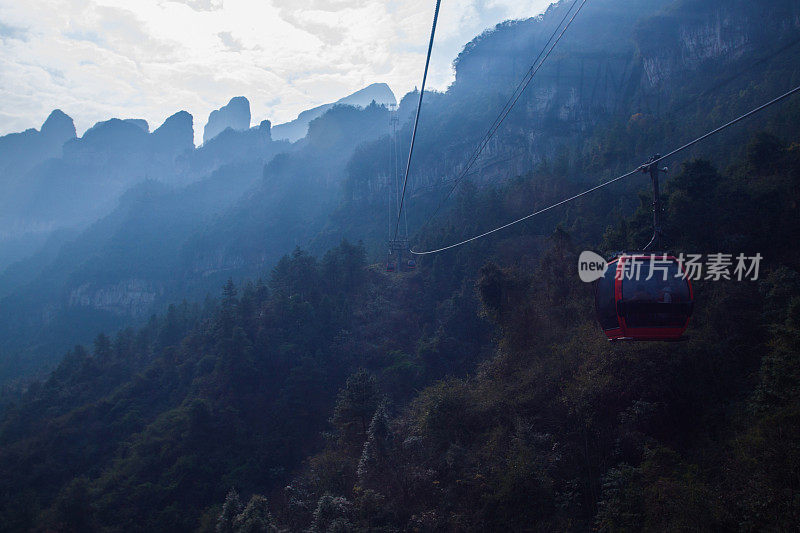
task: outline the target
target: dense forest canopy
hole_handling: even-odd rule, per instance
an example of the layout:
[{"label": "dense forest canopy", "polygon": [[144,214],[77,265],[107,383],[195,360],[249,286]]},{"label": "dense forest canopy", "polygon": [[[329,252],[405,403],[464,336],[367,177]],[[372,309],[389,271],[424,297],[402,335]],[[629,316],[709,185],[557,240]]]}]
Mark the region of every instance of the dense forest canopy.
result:
[{"label": "dense forest canopy", "polygon": [[[388,107],[334,105],[309,123],[307,137],[291,144],[270,139],[268,123],[245,131],[226,130],[177,162],[206,176],[186,185],[147,179],[125,190],[116,208],[85,229],[51,238],[55,251],[46,248],[0,273],[2,367],[7,384],[0,401],[0,529],[12,531],[444,531],[793,530],[800,519],[800,180],[800,101],[796,96],[670,160],[662,188],[664,230],[671,253],[762,255],[758,280],[698,280],[687,342],[609,344],[595,320],[593,287],[578,278],[578,255],[585,249],[605,254],[642,248],[652,234],[652,191],[643,173],[466,246],[420,259],[414,272],[387,273],[384,263],[393,174],[402,169],[388,146],[407,154],[415,93],[400,100],[398,132],[391,133]],[[445,208],[425,226],[495,113],[569,5],[560,1],[539,18],[503,23],[472,41],[456,59],[456,80],[447,91],[426,96],[407,211],[414,245],[424,250],[456,242],[561,200],[635,167],[799,84],[800,7],[794,2],[635,1],[593,3],[529,90]],[[104,129],[151,143],[141,124],[107,123],[67,150],[85,149]],[[52,371],[29,377],[41,355],[57,361]],[[91,307],[111,293],[125,296]]]},{"label": "dense forest canopy", "polygon": [[[800,150],[765,134],[749,143],[743,160],[723,173],[704,160],[689,160],[667,184],[668,225],[677,250],[758,250],[766,259],[760,282],[697,283],[699,305],[686,343],[609,346],[594,322],[591,290],[576,277],[577,252],[583,244],[561,225],[550,223],[540,256],[507,264],[502,257],[529,244],[528,231],[511,232],[477,260],[469,249],[397,279],[366,266],[364,247],[344,242],[318,260],[299,249],[280,260],[267,280],[237,286],[227,282],[218,301],[175,306],[142,329],[98,336],[92,347],[72,349],[49,379],[30,388],[16,405],[8,406],[1,432],[3,522],[16,528],[212,529],[232,486],[254,505],[261,505],[275,527],[415,528],[524,528],[535,522],[543,529],[644,526],[652,530],[713,525],[720,528],[789,527],[798,509],[790,496],[800,465],[797,449],[799,253],[789,242],[800,234],[796,216]],[[643,192],[639,211],[608,228],[600,248],[617,250],[646,239],[649,198]],[[532,175],[496,190],[474,193],[477,206],[498,205],[502,213]],[[783,232],[762,216],[767,206]]]}]

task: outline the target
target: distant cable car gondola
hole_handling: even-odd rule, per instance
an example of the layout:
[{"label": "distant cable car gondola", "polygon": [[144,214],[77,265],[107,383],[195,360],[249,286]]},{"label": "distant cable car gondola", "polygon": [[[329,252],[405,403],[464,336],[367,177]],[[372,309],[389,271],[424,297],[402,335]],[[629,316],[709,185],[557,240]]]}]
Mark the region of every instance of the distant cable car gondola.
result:
[{"label": "distant cable car gondola", "polygon": [[390,261],[391,262],[387,262],[386,268],[386,272],[393,272],[395,271],[395,267],[394,263]]},{"label": "distant cable car gondola", "polygon": [[414,271],[416,267],[416,263],[414,259],[410,259],[407,264],[408,270],[410,271]]},{"label": "distant cable car gondola", "polygon": [[683,267],[674,256],[636,253],[622,255],[611,260],[604,276],[595,283],[595,301],[598,320],[607,337],[612,341],[627,340],[673,341],[682,339],[692,313],[694,300],[692,287]]}]

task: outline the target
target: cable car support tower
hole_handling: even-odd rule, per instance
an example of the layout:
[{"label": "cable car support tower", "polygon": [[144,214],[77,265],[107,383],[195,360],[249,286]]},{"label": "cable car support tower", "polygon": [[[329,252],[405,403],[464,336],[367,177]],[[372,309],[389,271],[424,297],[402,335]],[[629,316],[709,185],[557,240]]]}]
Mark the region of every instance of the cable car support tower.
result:
[{"label": "cable car support tower", "polygon": [[389,236],[394,236],[388,241],[389,252],[387,263],[387,271],[399,271],[409,266],[403,257],[408,254],[409,247],[407,213],[403,211],[403,226],[393,235],[395,221],[400,217],[400,183],[398,155],[399,151],[397,131],[399,127],[399,111],[395,105],[390,105],[389,116],[389,163],[390,169],[388,179],[388,227]]}]

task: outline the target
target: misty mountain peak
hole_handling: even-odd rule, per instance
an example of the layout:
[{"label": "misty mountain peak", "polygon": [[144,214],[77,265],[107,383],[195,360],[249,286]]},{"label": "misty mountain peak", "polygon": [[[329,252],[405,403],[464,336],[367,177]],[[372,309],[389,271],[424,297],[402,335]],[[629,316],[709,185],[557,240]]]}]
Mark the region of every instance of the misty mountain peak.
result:
[{"label": "misty mountain peak", "polygon": [[68,140],[76,137],[76,130],[72,118],[59,109],[55,109],[50,114],[41,127],[41,134],[62,144]]},{"label": "misty mountain peak", "polygon": [[186,149],[190,149],[194,147],[193,115],[185,111],[179,111],[166,119],[162,125],[153,132],[153,136],[157,139],[159,145],[167,145]]},{"label": "misty mountain peak", "polygon": [[84,133],[82,139],[86,140],[108,136],[112,137],[124,135],[135,137],[140,137],[142,133],[147,133],[148,126],[143,127],[141,123],[133,119],[124,119],[113,118],[105,121],[101,121],[96,123]]},{"label": "misty mountain peak", "polygon": [[258,127],[259,132],[263,134],[267,140],[271,140],[271,121],[267,120],[262,120]]},{"label": "misty mountain peak", "polygon": [[374,83],[334,102],[326,104],[301,112],[295,120],[273,127],[273,138],[287,140],[294,142],[306,136],[311,122],[322,115],[336,105],[347,105],[357,107],[368,107],[373,101],[380,105],[394,106],[397,102],[394,93],[386,83]]},{"label": "misty mountain peak", "polygon": [[212,111],[204,130],[203,139],[204,143],[213,138],[223,131],[228,128],[235,130],[249,130],[251,117],[250,106],[248,99],[242,96],[238,96],[231,99],[228,104],[217,110]]},{"label": "misty mountain peak", "polygon": [[146,120],[142,119],[124,119],[124,122],[135,125],[141,129],[146,133],[149,133],[149,125]]},{"label": "misty mountain peak", "polygon": [[397,103],[395,95],[387,83],[374,83],[343,98],[336,102],[337,104],[358,106],[361,107],[366,107],[373,101],[380,105],[394,105]]},{"label": "misty mountain peak", "polygon": [[[71,140],[76,138],[76,130],[72,119],[60,110],[52,111],[42,126],[40,131],[31,128],[19,133],[11,133],[0,137],[0,184],[8,185],[15,182],[31,169],[47,159],[61,156],[64,144]],[[8,195],[10,191],[4,190],[4,195]]]},{"label": "misty mountain peak", "polygon": [[189,127],[191,128],[193,124],[193,115],[184,110],[175,113],[166,119],[162,125],[153,132],[154,133]]}]

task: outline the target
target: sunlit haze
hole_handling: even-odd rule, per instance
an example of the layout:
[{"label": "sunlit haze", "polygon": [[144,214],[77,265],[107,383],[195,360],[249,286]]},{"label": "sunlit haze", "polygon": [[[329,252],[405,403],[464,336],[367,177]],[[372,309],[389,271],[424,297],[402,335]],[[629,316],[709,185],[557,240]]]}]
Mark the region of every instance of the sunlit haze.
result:
[{"label": "sunlit haze", "polygon": [[[209,112],[240,94],[251,102],[253,124],[267,118],[275,124],[290,120],[304,109],[335,100],[374,82],[387,82],[398,98],[419,84],[435,2],[431,0],[372,1],[368,0],[28,0],[0,0],[0,134],[41,126],[51,109],[60,108],[74,119],[79,135],[96,122],[113,117],[146,119],[153,130],[168,116],[183,108],[194,115],[195,138],[199,144]],[[463,45],[481,31],[507,19],[535,16],[547,7],[549,0],[453,0],[443,2],[430,76],[430,87],[444,90],[453,78],[451,63]]]}]

